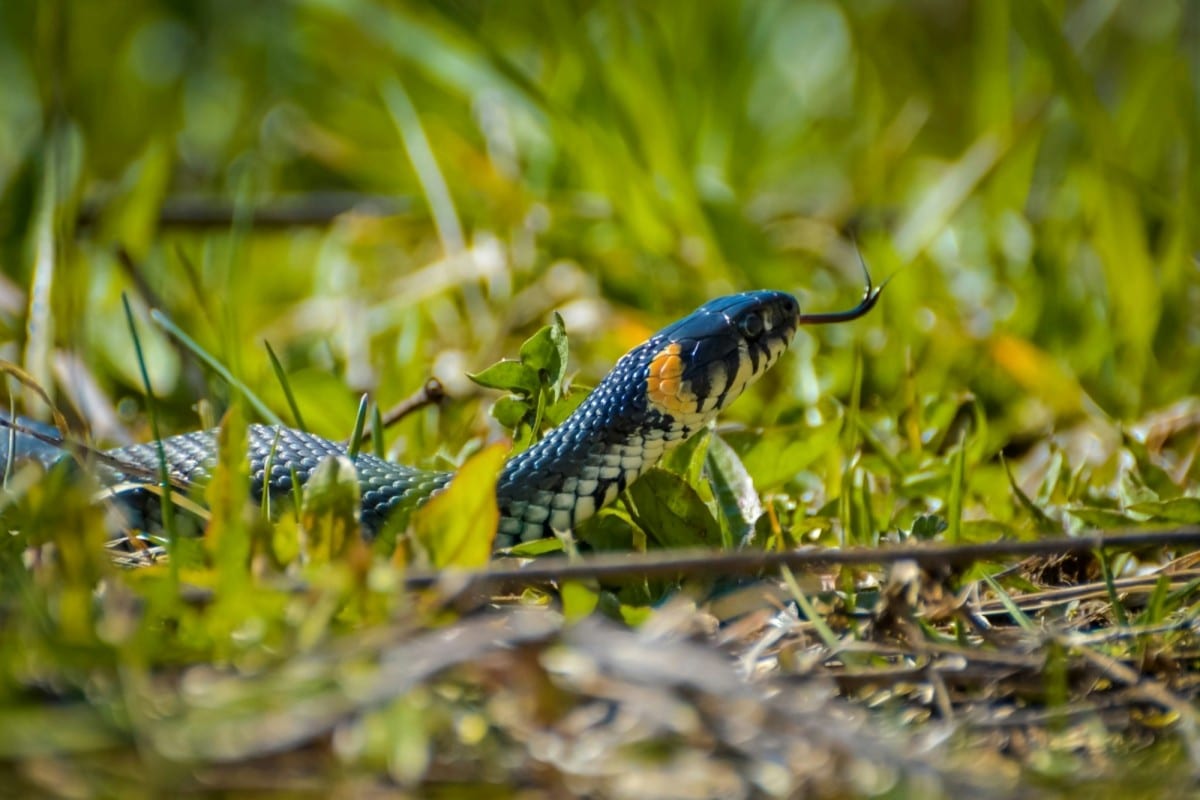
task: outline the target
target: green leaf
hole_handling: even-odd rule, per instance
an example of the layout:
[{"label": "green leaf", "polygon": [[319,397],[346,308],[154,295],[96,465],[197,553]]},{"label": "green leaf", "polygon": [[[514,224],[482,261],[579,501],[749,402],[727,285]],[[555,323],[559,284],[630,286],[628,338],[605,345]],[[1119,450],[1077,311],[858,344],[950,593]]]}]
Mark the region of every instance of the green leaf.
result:
[{"label": "green leaf", "polygon": [[1190,497],[1181,497],[1170,500],[1141,502],[1130,505],[1127,510],[1140,514],[1144,514],[1156,520],[1163,520],[1185,524],[1200,524],[1200,498]]},{"label": "green leaf", "polygon": [[510,395],[499,398],[493,405],[490,411],[491,415],[504,427],[510,430],[514,430],[534,413],[534,407],[529,401],[515,396]]},{"label": "green leaf", "polygon": [[1062,527],[1036,504],[1019,486],[1012,472],[1008,460],[1002,457],[1002,461],[1009,484],[1020,505],[1030,513],[1034,520],[1037,531],[1041,533],[1061,533]]},{"label": "green leaf", "polygon": [[724,439],[738,456],[758,487],[763,490],[777,487],[794,478],[796,474],[809,467],[836,445],[842,422],[840,418],[834,418],[816,426],[797,424],[758,430],[733,431],[723,435]]},{"label": "green leaf", "polygon": [[343,456],[328,456],[320,462],[305,484],[300,519],[300,525],[305,552],[311,564],[320,564],[336,561],[343,555],[351,543],[359,539],[360,488],[353,462]]},{"label": "green leaf", "polygon": [[648,605],[631,605],[623,602],[619,607],[619,612],[621,620],[630,627],[636,628],[649,620],[655,613],[654,609]]},{"label": "green leaf", "polygon": [[577,540],[585,542],[596,551],[645,551],[645,535],[633,520],[619,507],[609,507],[601,510],[576,528],[575,533]]},{"label": "green leaf", "polygon": [[707,459],[707,453],[709,440],[716,437],[710,428],[705,428],[682,444],[668,452],[660,463],[660,467],[681,476],[690,484],[694,486],[700,484]]},{"label": "green leaf", "polygon": [[1096,507],[1068,507],[1067,512],[1091,527],[1096,529],[1128,527],[1140,524],[1140,520],[1136,520],[1118,512]]},{"label": "green leaf", "polygon": [[940,463],[930,464],[930,468],[908,474],[900,484],[904,496],[915,497],[930,494],[940,494],[951,480],[951,476],[946,465]]},{"label": "green leaf", "polygon": [[519,352],[521,362],[534,370],[543,379],[545,384],[552,387],[559,387],[565,378],[568,355],[568,342],[564,323],[560,315],[555,312],[552,324],[545,326],[523,343]]},{"label": "green leaf", "polygon": [[558,553],[564,550],[562,541],[554,536],[520,543],[504,550],[505,554],[515,557],[535,557],[553,553]]},{"label": "green leaf", "polygon": [[636,520],[645,533],[663,547],[717,546],[721,543],[720,526],[694,488],[677,475],[655,468],[642,475],[628,491],[637,511]]},{"label": "green leaf", "polygon": [[753,534],[755,521],[764,513],[762,503],[751,476],[733,449],[719,435],[712,435],[707,449],[706,461],[707,471],[716,501],[723,538],[722,544],[725,548],[746,544]]},{"label": "green leaf", "polygon": [[415,538],[428,554],[435,569],[451,566],[470,568],[485,566],[490,560],[499,517],[495,493],[496,480],[508,454],[508,447],[503,444],[494,444],[475,454],[464,463],[445,490],[432,498],[412,515],[411,525]]},{"label": "green leaf", "polygon": [[234,403],[226,414],[217,433],[217,460],[206,488],[206,494],[211,516],[205,535],[205,546],[216,564],[223,580],[237,582],[245,577],[250,554],[249,532],[245,515],[249,493],[249,463],[247,457],[247,424],[240,404]]},{"label": "green leaf", "polygon": [[468,377],[477,384],[486,388],[508,391],[528,397],[534,396],[539,391],[540,381],[536,370],[517,360],[502,360],[477,373],[468,373]]},{"label": "green leaf", "polygon": [[586,398],[590,392],[590,388],[572,385],[570,392],[562,394],[558,399],[544,409],[544,420],[551,425],[556,426],[565,421],[578,407]]},{"label": "green leaf", "polygon": [[911,534],[913,537],[924,541],[931,540],[948,528],[947,522],[939,515],[932,514],[930,515],[919,515],[913,521],[911,529]]},{"label": "green leaf", "polygon": [[1178,498],[1182,492],[1181,488],[1162,467],[1155,463],[1146,445],[1131,435],[1128,431],[1122,430],[1122,443],[1134,457],[1137,467],[1137,473],[1146,487],[1152,490],[1156,494],[1158,499],[1167,500]]},{"label": "green leaf", "polygon": [[596,608],[600,599],[600,594],[598,589],[581,581],[566,581],[561,588],[561,593],[564,617],[569,621],[574,621],[590,615]]}]

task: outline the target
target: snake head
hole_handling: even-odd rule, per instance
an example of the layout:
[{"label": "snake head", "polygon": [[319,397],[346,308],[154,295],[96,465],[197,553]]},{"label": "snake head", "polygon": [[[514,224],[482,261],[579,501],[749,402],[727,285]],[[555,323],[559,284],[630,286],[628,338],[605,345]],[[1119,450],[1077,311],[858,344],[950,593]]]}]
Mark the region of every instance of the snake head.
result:
[{"label": "snake head", "polygon": [[866,313],[879,294],[868,289],[867,298],[851,311],[802,315],[795,297],[778,291],[755,291],[715,299],[626,353],[569,418],[531,448],[513,457],[502,472],[496,489],[501,512],[498,543],[503,546],[566,531],[601,508],[658,461],[664,453],[698,431],[773,365],[787,348],[799,325],[843,321]]},{"label": "snake head", "polygon": [[767,371],[787,348],[800,322],[799,304],[791,294],[774,291],[754,291],[719,298],[709,302],[687,317],[665,328],[652,338],[653,354],[648,364],[645,389],[649,407],[693,430],[704,424],[738,397],[745,388]]}]

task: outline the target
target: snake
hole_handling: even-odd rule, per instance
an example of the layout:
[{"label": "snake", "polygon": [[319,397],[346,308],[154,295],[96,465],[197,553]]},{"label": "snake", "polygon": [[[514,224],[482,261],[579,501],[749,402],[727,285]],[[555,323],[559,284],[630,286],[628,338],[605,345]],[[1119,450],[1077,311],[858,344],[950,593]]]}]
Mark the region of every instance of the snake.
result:
[{"label": "snake", "polygon": [[[536,443],[504,462],[494,492],[500,514],[492,549],[498,550],[567,532],[597,512],[676,447],[700,431],[778,361],[801,325],[850,321],[864,315],[874,306],[884,286],[873,288],[868,273],[866,291],[859,305],[844,311],[802,314],[796,297],[784,291],[757,290],[715,298],[657,332],[622,356],[571,414]],[[360,488],[359,522],[364,536],[373,538],[395,514],[414,510],[449,486],[456,472],[419,469],[364,453],[350,453],[345,445],[299,429],[278,425],[252,424],[247,427],[251,494],[255,501],[291,497],[297,481],[303,486],[328,457],[348,457],[352,461]],[[217,431],[202,430],[102,451],[102,463],[91,465],[104,485],[153,483],[163,461],[173,484],[201,485],[210,478],[216,462]],[[31,459],[49,468],[69,456],[54,428],[18,418],[17,425],[0,416],[8,431],[0,431],[0,466]]]}]

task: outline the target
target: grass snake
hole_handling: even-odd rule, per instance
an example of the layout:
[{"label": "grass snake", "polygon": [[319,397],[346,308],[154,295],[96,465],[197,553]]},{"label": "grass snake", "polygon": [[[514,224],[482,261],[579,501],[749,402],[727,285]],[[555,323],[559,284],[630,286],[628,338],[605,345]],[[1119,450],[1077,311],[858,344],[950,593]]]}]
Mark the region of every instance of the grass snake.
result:
[{"label": "grass snake", "polygon": [[[651,336],[620,359],[569,418],[528,449],[508,459],[495,489],[501,517],[493,548],[500,549],[569,530],[608,503],[667,452],[703,428],[779,359],[801,324],[839,322],[858,318],[874,306],[882,287],[872,289],[869,278],[861,304],[847,311],[803,315],[794,296],[779,291],[754,291],[717,298]],[[251,491],[260,500],[265,483],[272,498],[291,495],[293,476],[303,484],[326,456],[347,456],[345,445],[299,430],[280,426],[249,425]],[[360,521],[365,535],[373,536],[399,508],[413,509],[449,484],[454,472],[422,470],[359,452],[353,459],[361,489]],[[184,485],[202,484],[209,476],[216,454],[214,431],[196,431],[161,440],[170,476]],[[6,435],[0,434],[0,465],[29,458],[49,467],[68,456],[55,442],[58,430],[22,420]],[[91,466],[103,483],[151,483],[159,468],[158,443],[150,442],[105,451],[103,463]]]}]

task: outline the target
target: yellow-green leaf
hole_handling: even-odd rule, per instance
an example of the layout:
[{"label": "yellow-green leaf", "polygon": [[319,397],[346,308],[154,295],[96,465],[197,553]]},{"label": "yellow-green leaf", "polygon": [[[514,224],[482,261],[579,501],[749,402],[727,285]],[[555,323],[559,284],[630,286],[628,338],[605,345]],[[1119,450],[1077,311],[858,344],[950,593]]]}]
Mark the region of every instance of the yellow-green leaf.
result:
[{"label": "yellow-green leaf", "polygon": [[300,522],[305,551],[310,563],[332,562],[344,554],[349,544],[360,536],[359,514],[360,506],[360,489],[354,464],[344,456],[328,456],[321,462],[305,484]]},{"label": "yellow-green leaf", "polygon": [[223,579],[236,581],[238,576],[245,574],[250,552],[249,533],[244,513],[247,503],[249,480],[247,453],[247,424],[240,405],[235,402],[226,414],[217,433],[217,461],[206,489],[211,516],[205,537],[206,546]]},{"label": "yellow-green leaf", "polygon": [[580,581],[566,581],[561,588],[564,617],[569,621],[578,620],[591,614],[597,607],[600,597],[599,591],[596,587]]},{"label": "yellow-green leaf", "polygon": [[434,567],[477,567],[486,565],[490,559],[499,518],[499,511],[495,495],[496,480],[507,456],[508,447],[496,443],[484,449],[467,460],[458,471],[446,490],[431,499],[413,514],[411,526],[416,539],[429,555]]},{"label": "yellow-green leaf", "polygon": [[508,391],[526,396],[531,396],[537,393],[540,384],[537,372],[529,366],[514,360],[502,360],[477,373],[467,375],[471,380],[483,387]]},{"label": "yellow-green leaf", "polygon": [[565,327],[561,316],[555,312],[552,324],[544,327],[523,343],[520,349],[520,361],[537,372],[539,377],[544,376],[544,382],[550,386],[557,386],[565,376],[568,354],[568,345]]},{"label": "yellow-green leaf", "polygon": [[650,470],[630,487],[629,493],[637,509],[637,520],[649,536],[665,547],[718,546],[721,542],[720,526],[694,488],[677,475],[656,468]]}]

